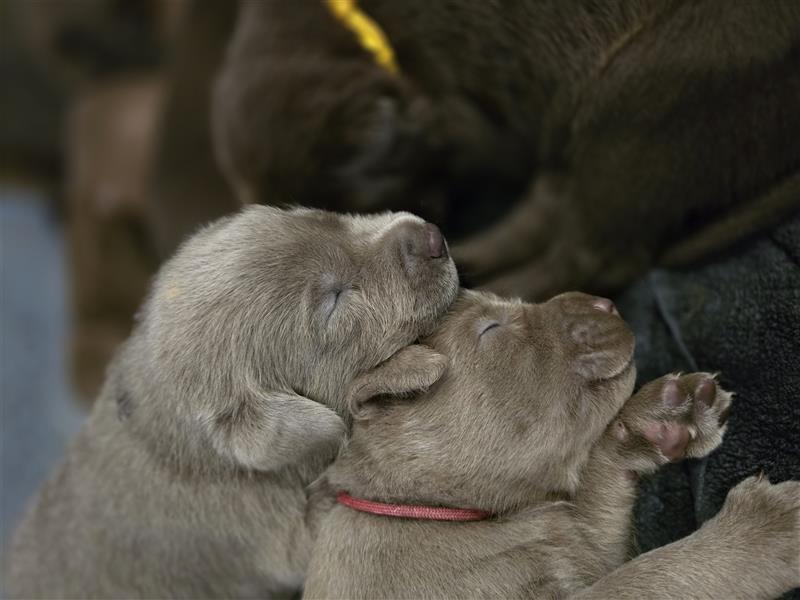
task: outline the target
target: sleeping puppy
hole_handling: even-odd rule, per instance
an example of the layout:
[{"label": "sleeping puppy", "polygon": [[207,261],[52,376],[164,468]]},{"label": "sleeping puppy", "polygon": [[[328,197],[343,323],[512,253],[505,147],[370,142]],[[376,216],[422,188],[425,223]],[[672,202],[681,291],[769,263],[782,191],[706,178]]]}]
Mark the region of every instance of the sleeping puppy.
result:
[{"label": "sleeping puppy", "polygon": [[626,563],[636,474],[649,472],[668,461],[706,455],[720,444],[731,400],[709,374],[670,375],[648,384],[632,397],[634,339],[609,300],[570,292],[538,305],[498,300],[492,295],[464,292],[442,325],[425,343],[450,358],[449,369],[436,384],[414,401],[371,397],[362,382],[351,390],[349,400],[357,417],[348,445],[326,475],[327,486],[336,491],[339,504],[322,518],[305,589],[307,598],[454,598],[458,597],[625,598],[655,597],[770,598],[800,583],[796,542],[800,529],[800,482],[774,485],[752,478],[734,488],[720,514],[691,536]]},{"label": "sleeping puppy", "polygon": [[212,105],[215,145],[221,166],[242,200],[264,203],[277,196],[338,209],[406,208],[443,224],[449,237],[472,234],[453,248],[461,272],[497,293],[540,299],[567,289],[617,290],[653,265],[685,264],[776,223],[800,208],[800,112],[793,108],[800,93],[800,4],[792,0],[771,1],[769,11],[758,2],[646,0],[581,0],[494,2],[483,0],[362,0],[351,3],[384,34],[396,62],[394,72],[377,63],[371,49],[329,8],[337,2],[318,0],[300,3],[243,2]]},{"label": "sleeping puppy", "polygon": [[304,209],[286,211],[265,207],[252,207],[232,217],[221,219],[192,237],[160,271],[132,335],[114,359],[98,402],[64,461],[36,498],[13,541],[7,590],[11,597],[151,598],[266,597],[294,593],[302,584],[310,549],[305,523],[306,487],[335,456],[345,432],[344,390],[368,369],[375,390],[402,394],[427,387],[440,376],[446,365],[442,356],[412,342],[430,331],[457,294],[457,276],[439,229],[407,213],[354,217]]}]

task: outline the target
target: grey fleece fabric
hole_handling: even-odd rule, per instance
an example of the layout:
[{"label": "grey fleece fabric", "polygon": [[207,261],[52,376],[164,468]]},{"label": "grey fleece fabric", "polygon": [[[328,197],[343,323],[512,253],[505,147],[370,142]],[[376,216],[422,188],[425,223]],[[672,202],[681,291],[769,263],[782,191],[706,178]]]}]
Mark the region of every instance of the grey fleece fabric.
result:
[{"label": "grey fleece fabric", "polygon": [[[669,543],[690,533],[719,510],[729,489],[747,476],[763,470],[772,482],[800,478],[800,214],[780,227],[709,262],[684,270],[655,270],[629,288],[616,300],[622,316],[631,324],[637,336],[636,360],[639,367],[639,384],[672,371],[719,371],[722,386],[736,393],[723,445],[707,459],[673,464],[641,482],[641,496],[636,509],[637,542],[642,552]],[[800,599],[800,589],[787,596]]]}]

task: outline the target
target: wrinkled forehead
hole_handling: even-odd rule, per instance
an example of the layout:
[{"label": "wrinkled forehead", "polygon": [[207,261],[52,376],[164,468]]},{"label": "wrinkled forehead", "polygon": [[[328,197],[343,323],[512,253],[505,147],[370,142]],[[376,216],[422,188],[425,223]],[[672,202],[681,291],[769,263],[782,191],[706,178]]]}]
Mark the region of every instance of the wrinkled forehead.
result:
[{"label": "wrinkled forehead", "polygon": [[501,313],[513,310],[523,305],[522,301],[515,299],[502,298],[490,292],[461,289],[457,298],[449,310],[438,331],[454,333],[460,330],[465,323],[488,316],[495,316]]},{"label": "wrinkled forehead", "polygon": [[421,218],[406,212],[387,212],[369,215],[340,214],[320,210],[300,208],[285,212],[275,225],[279,229],[278,236],[283,245],[295,245],[295,249],[301,252],[313,252],[320,249],[328,252],[332,247],[344,250],[356,251],[373,247],[386,237],[393,228],[405,221],[422,222]]},{"label": "wrinkled forehead", "polygon": [[266,207],[258,207],[247,215],[257,227],[238,228],[247,237],[239,243],[241,263],[248,263],[247,272],[254,275],[283,298],[305,293],[309,287],[321,290],[366,277],[371,282],[371,269],[378,269],[374,276],[386,275],[382,269],[396,244],[397,227],[407,221],[422,222],[420,218],[410,214],[388,212],[372,215],[352,215],[302,208],[283,210]]},{"label": "wrinkled forehead", "polygon": [[475,329],[480,329],[482,324],[514,310],[523,305],[519,299],[506,299],[489,292],[461,289],[458,296],[437,328],[425,341],[425,343],[443,352],[452,352],[460,350],[467,346],[471,347],[477,334]]},{"label": "wrinkled forehead", "polygon": [[406,212],[385,212],[371,215],[337,215],[340,219],[349,236],[353,239],[367,245],[373,245],[379,243],[395,228],[405,222],[424,222],[421,218]]}]

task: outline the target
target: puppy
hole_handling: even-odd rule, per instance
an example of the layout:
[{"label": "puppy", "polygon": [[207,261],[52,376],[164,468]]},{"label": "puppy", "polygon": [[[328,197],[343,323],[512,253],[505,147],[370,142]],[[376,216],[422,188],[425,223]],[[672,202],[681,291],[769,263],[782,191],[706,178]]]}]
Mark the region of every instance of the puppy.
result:
[{"label": "puppy", "polygon": [[345,390],[368,369],[375,390],[403,394],[431,385],[446,368],[441,355],[410,343],[430,331],[457,294],[457,276],[440,230],[409,214],[352,217],[305,209],[285,211],[266,207],[253,207],[208,226],[185,243],[157,277],[133,333],[112,362],[100,399],[62,464],[40,492],[14,537],[6,589],[12,597],[135,598],[266,597],[293,593],[301,587],[310,550],[305,518],[307,486],[335,456],[345,431]]},{"label": "puppy", "polygon": [[339,209],[405,208],[437,220],[451,236],[472,234],[453,249],[463,273],[495,292],[539,299],[567,289],[617,290],[654,265],[685,264],[777,223],[800,208],[800,147],[800,112],[792,108],[800,94],[800,4],[791,0],[774,1],[767,11],[757,2],[622,0],[613,4],[586,0],[496,2],[461,0],[456,8],[448,0],[362,0],[352,3],[383,32],[398,64],[395,73],[382,67],[363,43],[321,0],[301,4],[244,1],[212,106],[216,150],[223,170],[243,200],[262,202],[280,196]]},{"label": "puppy", "polygon": [[731,399],[708,374],[671,375],[652,382],[630,397],[634,381],[633,336],[608,300],[575,293],[565,294],[539,305],[502,301],[490,295],[465,291],[441,326],[425,343],[449,357],[450,368],[438,382],[416,400],[395,401],[365,396],[358,386],[348,398],[358,416],[348,445],[326,475],[340,502],[322,519],[305,589],[307,598],[435,598],[480,597],[591,598],[772,597],[800,583],[796,542],[800,529],[800,482],[772,485],[762,480],[748,479],[732,491],[721,513],[688,538],[626,563],[636,473],[648,473],[667,461],[706,455],[720,444]]}]

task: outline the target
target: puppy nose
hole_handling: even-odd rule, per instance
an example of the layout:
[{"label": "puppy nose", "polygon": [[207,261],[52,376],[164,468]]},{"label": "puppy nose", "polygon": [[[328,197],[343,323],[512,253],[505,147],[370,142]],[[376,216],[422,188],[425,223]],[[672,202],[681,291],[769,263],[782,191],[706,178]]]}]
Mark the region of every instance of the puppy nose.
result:
[{"label": "puppy nose", "polygon": [[618,313],[614,304],[610,299],[598,297],[592,301],[592,306],[597,309],[611,314],[618,314]]},{"label": "puppy nose", "polygon": [[430,223],[426,223],[423,227],[426,239],[428,255],[431,258],[442,258],[446,253],[446,246],[443,235],[440,230],[436,225]]},{"label": "puppy nose", "polygon": [[399,233],[399,240],[404,253],[409,257],[420,258],[428,258],[433,259],[442,258],[447,256],[447,247],[443,236],[440,230],[437,226],[430,223],[418,224],[420,223],[408,223],[403,225]]}]

